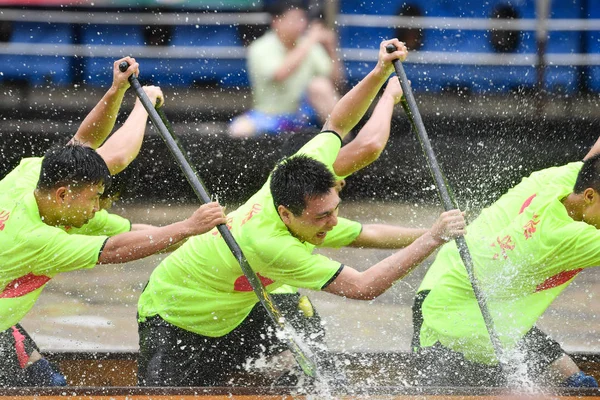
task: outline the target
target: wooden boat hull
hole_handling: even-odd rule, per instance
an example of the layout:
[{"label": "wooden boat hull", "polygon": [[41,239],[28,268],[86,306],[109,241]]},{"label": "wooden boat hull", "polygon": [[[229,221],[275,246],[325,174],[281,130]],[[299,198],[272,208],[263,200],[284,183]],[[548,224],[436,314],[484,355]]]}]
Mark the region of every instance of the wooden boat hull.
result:
[{"label": "wooden boat hull", "polygon": [[[493,399],[586,399],[600,398],[600,388],[548,388],[535,391],[492,388],[446,387],[442,388],[410,386],[406,384],[406,371],[410,371],[412,356],[405,353],[372,353],[336,354],[348,366],[347,373],[353,388],[338,389],[333,393],[320,393],[313,388],[264,386],[260,379],[253,385],[230,387],[173,387],[157,388],[136,386],[136,353],[86,353],[68,352],[48,354],[48,358],[57,363],[68,378],[69,387],[59,388],[10,388],[0,389],[0,398],[24,399],[33,397],[45,400],[70,398],[87,399],[173,399],[202,398],[208,400],[237,400],[312,399],[316,398],[401,400],[418,399],[470,399],[474,400]],[[571,354],[579,366],[587,373],[600,379],[600,354]]]},{"label": "wooden boat hull", "polygon": [[[137,353],[131,352],[99,352],[95,353],[75,352],[58,352],[45,355],[47,358],[56,363],[66,376],[70,386],[87,387],[125,387],[137,385]],[[334,355],[346,366],[346,371],[349,381],[372,387],[385,387],[410,386],[408,371],[413,371],[412,358],[410,353],[342,353]],[[600,382],[600,353],[574,353],[570,355],[580,368],[586,373],[593,376]],[[249,386],[264,386],[269,383],[256,378],[255,384]]]},{"label": "wooden boat hull", "polygon": [[212,388],[180,388],[176,387],[166,388],[118,387],[106,388],[80,388],[15,388],[0,390],[0,398],[27,399],[34,397],[41,400],[46,400],[72,398],[97,400],[104,399],[124,400],[147,399],[182,399],[201,398],[207,400],[272,400],[279,399],[310,400],[318,398],[347,400],[358,399],[385,400],[417,400],[428,399],[435,400],[448,399],[481,400],[496,399],[500,400],[517,399],[595,399],[600,397],[600,390],[590,388],[545,390],[537,392],[516,391],[494,388],[428,388],[406,387],[365,388],[359,391],[348,393],[298,393],[296,388],[275,388],[271,387],[237,388],[216,387]]}]

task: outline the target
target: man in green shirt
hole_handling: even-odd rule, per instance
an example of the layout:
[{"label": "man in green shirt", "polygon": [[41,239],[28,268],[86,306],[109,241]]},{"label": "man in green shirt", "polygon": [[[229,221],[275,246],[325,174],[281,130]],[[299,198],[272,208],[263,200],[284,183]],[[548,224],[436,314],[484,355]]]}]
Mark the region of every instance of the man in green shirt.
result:
[{"label": "man in green shirt", "polygon": [[[85,268],[93,268],[96,264],[121,263],[139,259],[160,251],[193,235],[204,233],[225,220],[222,208],[216,203],[201,207],[189,219],[160,228],[148,227],[144,230],[132,231],[128,221],[99,210],[99,198],[111,181],[110,172],[117,172],[126,166],[127,161],[119,162],[119,158],[106,147],[99,152],[93,150],[102,144],[112,129],[124,94],[129,86],[128,77],[139,70],[134,59],[127,57],[113,64],[113,85],[85,119],[69,144],[52,147],[42,158],[26,158],[12,171],[0,181],[0,333],[0,358],[3,366],[0,370],[0,386],[53,386],[66,384],[65,378],[42,357],[36,345],[19,324],[24,315],[31,309],[47,283],[58,273]],[[118,136],[130,132],[134,135],[144,134],[146,118],[137,105]],[[162,96],[159,90],[146,88],[153,101]],[[118,64],[125,60],[131,65],[125,73],[119,71]]]},{"label": "man in green shirt", "polygon": [[533,172],[482,212],[468,227],[469,234],[466,238],[474,263],[474,270],[487,303],[503,353],[501,362],[507,370],[501,371],[469,279],[455,244],[449,243],[442,247],[419,288],[413,310],[415,333],[413,345],[420,368],[416,383],[437,386],[443,385],[490,386],[504,385],[512,381],[525,380],[544,385],[598,386],[593,377],[584,374],[558,344],[535,326],[537,320],[582,269],[600,265],[600,140],[582,161]]},{"label": "man in green shirt", "polygon": [[[391,129],[391,121],[397,103],[401,101],[403,94],[398,78],[394,76],[388,80],[385,90],[375,106],[370,117],[353,139],[341,148],[332,167],[336,180],[337,189],[340,194],[346,183],[346,178],[377,160],[387,144]],[[297,289],[288,285],[284,285],[271,293],[273,300],[291,324],[319,349],[326,351],[325,338],[325,331],[319,313],[315,310],[307,296],[300,296]],[[371,243],[370,248],[398,249],[407,246],[428,230],[423,228],[394,227],[395,234],[390,235],[398,239],[390,243],[383,242]],[[335,247],[350,246],[362,231],[354,230],[354,235],[343,236],[347,240],[336,243]],[[368,225],[374,229],[390,229],[385,225]]]},{"label": "man in green shirt", "polygon": [[[337,103],[321,133],[311,140],[295,155],[284,160],[276,167],[264,186],[243,205],[227,216],[227,224],[256,274],[270,292],[284,285],[324,291],[349,298],[366,300],[377,297],[408,273],[440,245],[464,233],[464,219],[460,211],[454,210],[442,214],[431,229],[405,248],[362,272],[318,254],[311,254],[315,246],[335,246],[348,241],[348,237],[353,237],[352,246],[369,247],[375,243],[394,243],[401,234],[393,227],[381,229],[336,217],[340,203],[332,168],[341,146],[341,139],[358,123],[393,70],[392,60],[406,58],[406,47],[396,39],[381,42],[377,65],[369,74]],[[227,385],[235,374],[262,357],[268,357],[284,350],[285,345],[277,338],[276,329],[269,320],[241,269],[217,230],[208,234],[191,238],[162,262],[153,272],[138,304],[140,344],[139,377],[140,384],[154,386],[182,386]],[[384,46],[393,43],[399,51],[388,55]]]}]

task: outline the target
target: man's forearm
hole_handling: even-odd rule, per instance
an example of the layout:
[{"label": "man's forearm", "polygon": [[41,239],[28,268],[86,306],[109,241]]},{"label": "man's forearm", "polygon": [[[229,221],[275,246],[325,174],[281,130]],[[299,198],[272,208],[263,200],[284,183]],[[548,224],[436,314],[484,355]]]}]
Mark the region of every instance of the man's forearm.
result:
[{"label": "man's forearm", "polygon": [[114,126],[126,89],[111,86],[99,102],[86,117],[80,126],[73,139],[95,149],[99,147],[106,139],[112,130]]},{"label": "man's forearm", "polygon": [[391,96],[384,94],[378,102],[370,118],[351,142],[342,147],[333,165],[334,171],[338,176],[347,176],[369,165],[377,159],[387,144],[389,137],[391,126],[391,119],[394,108],[394,100]]},{"label": "man's forearm", "polygon": [[108,264],[123,263],[140,259],[162,251],[192,235],[193,231],[189,229],[184,221],[182,221],[162,227],[156,227],[122,233],[109,238],[104,247],[98,261],[99,264]]},{"label": "man's forearm", "polygon": [[136,104],[130,115],[121,128],[116,131],[97,151],[104,159],[112,175],[115,175],[123,170],[136,158],[140,151],[142,145],[147,122],[148,115],[141,104]]},{"label": "man's forearm", "polygon": [[351,268],[344,268],[338,277],[329,285],[323,290],[338,295],[359,300],[371,300],[382,294],[392,286],[395,282],[404,277],[423,261],[444,242],[434,237],[430,231],[421,236],[406,248],[402,249],[378,263],[372,266],[364,272],[359,272]]},{"label": "man's forearm", "polygon": [[364,78],[338,101],[331,113],[330,117],[326,123],[324,129],[331,129],[338,133],[342,138],[346,136],[362,118],[389,75],[385,71],[377,67]]},{"label": "man's forearm", "polygon": [[380,224],[367,224],[363,225],[361,233],[350,245],[352,247],[376,248],[383,249],[396,249],[405,247],[409,245],[428,231],[428,229],[420,228],[409,228],[397,226]]}]

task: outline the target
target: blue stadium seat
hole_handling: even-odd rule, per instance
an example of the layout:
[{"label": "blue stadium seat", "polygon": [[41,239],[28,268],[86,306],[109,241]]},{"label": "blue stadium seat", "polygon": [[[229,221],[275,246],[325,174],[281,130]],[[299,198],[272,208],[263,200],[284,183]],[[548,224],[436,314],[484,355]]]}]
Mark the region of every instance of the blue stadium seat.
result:
[{"label": "blue stadium seat", "polygon": [[[201,83],[208,84],[215,84],[228,87],[249,85],[246,69],[246,63],[244,58],[218,59],[213,59],[209,57],[203,57],[192,52],[190,58],[166,61],[162,60],[147,60],[145,67],[159,84],[188,85]],[[217,47],[221,46],[228,47],[233,46],[238,47],[242,46],[236,27],[227,25],[207,25],[203,26],[191,25],[175,26],[172,39],[171,45],[188,47],[199,46]]]},{"label": "blue stadium seat", "polygon": [[[0,81],[23,80],[35,85],[41,85],[47,83],[62,85],[70,84],[73,78],[72,63],[72,57],[51,55],[47,56],[27,55],[0,55]],[[72,27],[68,24],[62,24],[14,22],[9,44],[16,45],[30,44],[43,45],[45,49],[52,49],[54,45],[72,44]]]},{"label": "blue stadium seat", "polygon": [[[462,69],[463,76],[459,75],[455,76],[456,80],[474,92],[502,92],[519,88],[534,88],[536,81],[535,56],[530,65],[522,66],[495,66],[469,65]],[[548,66],[546,70],[545,83],[546,87],[549,91],[572,93],[577,89],[577,68],[565,66]],[[494,54],[495,52],[491,44],[489,32],[483,31],[462,30],[462,43],[458,49],[459,53],[481,53]],[[580,52],[580,42],[578,34],[573,32],[552,32],[548,42],[547,53],[569,53]],[[467,2],[456,0],[456,13],[465,16],[480,18],[490,18],[493,8],[498,4],[507,4],[505,0],[492,3],[483,4],[479,1],[479,10],[467,14],[466,10],[474,10],[474,5]],[[571,18],[577,18],[578,7],[574,6],[580,0],[557,0],[552,2],[552,17]],[[521,31],[518,46],[513,54],[536,54],[537,45],[534,31]],[[531,0],[509,2],[515,9],[520,18],[527,19],[535,19],[535,1]]]},{"label": "blue stadium seat", "polygon": [[[590,31],[586,33],[586,51],[594,55],[600,54],[600,31]],[[593,92],[600,93],[600,66],[592,66],[588,68],[588,86]],[[589,19],[600,19],[600,9],[596,0],[587,0],[587,9]]]},{"label": "blue stadium seat", "polygon": [[[111,68],[115,60],[126,55],[127,46],[138,46],[143,45],[143,26],[117,25],[84,25],[82,31],[81,43],[84,45],[105,45],[120,46],[124,49],[125,53],[117,54],[113,57],[89,57],[85,59],[83,78],[85,83],[96,86],[108,86],[112,81],[112,77]],[[136,60],[140,63],[140,67],[143,72],[143,60]]]},{"label": "blue stadium seat", "polygon": [[[578,89],[578,68],[573,66],[548,66],[546,72],[545,83],[547,90],[554,92],[573,93]],[[547,54],[575,54],[585,52],[582,41],[582,33],[571,31],[554,31],[549,33],[547,45]],[[555,19],[575,19],[583,17],[581,11],[585,0],[553,0],[551,3],[550,18]]]}]

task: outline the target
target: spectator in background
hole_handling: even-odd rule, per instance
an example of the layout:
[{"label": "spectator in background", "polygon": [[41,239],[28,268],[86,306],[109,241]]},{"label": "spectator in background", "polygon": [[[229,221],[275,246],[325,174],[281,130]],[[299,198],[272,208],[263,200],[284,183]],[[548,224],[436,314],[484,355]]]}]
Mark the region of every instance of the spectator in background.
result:
[{"label": "spectator in background", "polygon": [[[421,50],[423,46],[423,31],[421,28],[407,27],[397,27],[395,30],[395,37],[404,42],[408,50]],[[423,13],[421,9],[417,4],[403,3],[398,11],[398,15],[404,17],[423,17]]]},{"label": "spectator in background", "polygon": [[252,137],[263,133],[274,135],[285,132],[293,132],[311,128],[320,129],[339,97],[336,89],[344,80],[345,76],[336,50],[337,44],[336,34],[321,23],[316,21],[309,24],[307,11],[302,2],[292,0],[277,2],[268,7],[272,18],[271,29],[248,47],[247,63],[253,94],[253,108],[233,119],[229,129],[230,136],[239,137]]}]

